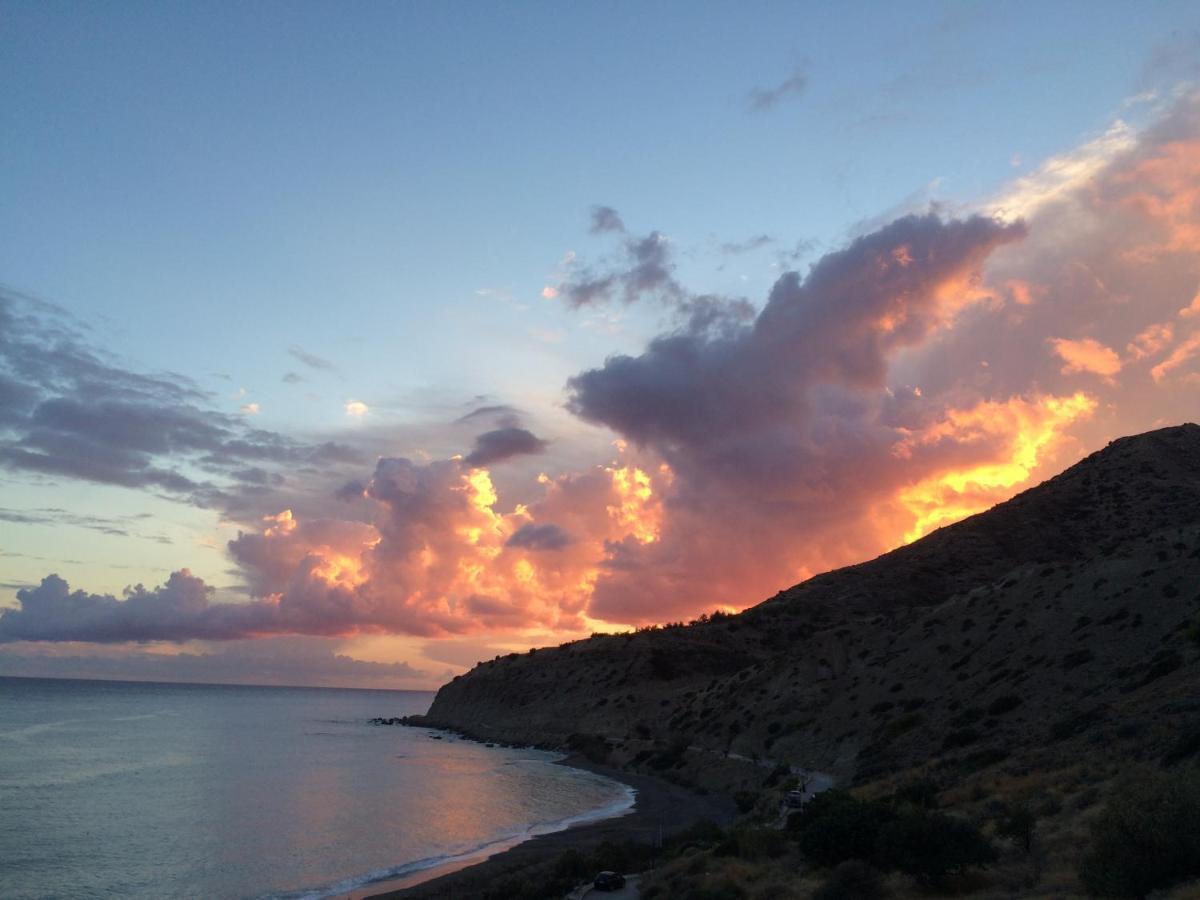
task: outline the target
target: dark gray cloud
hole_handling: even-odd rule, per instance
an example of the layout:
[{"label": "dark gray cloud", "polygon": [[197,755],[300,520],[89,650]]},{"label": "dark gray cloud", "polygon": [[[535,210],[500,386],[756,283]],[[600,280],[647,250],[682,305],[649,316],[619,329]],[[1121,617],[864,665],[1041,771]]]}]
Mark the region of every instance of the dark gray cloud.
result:
[{"label": "dark gray cloud", "polygon": [[592,208],[591,217],[590,233],[599,234],[610,232],[624,233],[626,229],[622,219],[616,210],[608,206],[599,205]]},{"label": "dark gray cloud", "polygon": [[311,353],[295,345],[288,347],[287,353],[306,366],[315,370],[328,371],[332,371],[336,369],[335,365],[330,361],[318,355]]},{"label": "dark gray cloud", "polygon": [[[616,300],[629,304],[645,299],[655,300],[669,307],[677,320],[689,328],[705,330],[716,327],[724,328],[730,321],[744,321],[753,316],[753,307],[746,300],[691,292],[676,279],[671,242],[662,232],[654,231],[642,236],[631,234],[623,226],[598,228],[596,222],[621,222],[615,211],[607,207],[598,207],[593,213],[593,232],[612,232],[621,235],[616,256],[599,266],[584,266],[575,271],[558,288],[559,295],[574,309],[596,306]],[[742,251],[762,246],[771,239],[763,235],[749,241]]]},{"label": "dark gray cloud", "polygon": [[641,356],[611,356],[604,366],[570,379],[568,409],[585,420],[609,426],[637,443],[668,451],[711,447],[781,421],[802,422],[808,405],[807,387],[829,381],[853,387],[880,384],[891,351],[922,340],[940,320],[938,301],[931,289],[943,280],[982,261],[995,246],[1023,235],[1021,226],[1003,226],[983,217],[947,222],[929,215],[905,217],[821,259],[803,281],[795,271],[785,274],[775,284],[765,307],[754,323],[716,336],[684,330],[655,338]]},{"label": "dark gray cloud", "polygon": [[467,464],[477,467],[485,466],[518,456],[544,453],[549,443],[538,438],[531,432],[525,429],[516,427],[503,427],[478,435],[475,440],[474,450],[464,458]]},{"label": "dark gray cloud", "polygon": [[519,527],[506,542],[506,546],[520,548],[536,550],[561,550],[573,543],[572,536],[559,526],[553,523],[531,523]]},{"label": "dark gray cloud", "polygon": [[777,84],[767,87],[755,87],[747,94],[746,101],[749,109],[753,111],[764,111],[772,109],[782,101],[799,97],[803,94],[807,86],[807,76],[799,69],[795,69],[789,76]]},{"label": "dark gray cloud", "polygon": [[674,268],[667,238],[658,231],[642,236],[626,235],[622,241],[620,259],[611,267],[602,271],[583,270],[579,273],[579,277],[565,282],[559,291],[572,308],[595,305],[617,298],[628,304],[634,302],[644,296],[654,296],[666,301],[679,300],[686,293],[674,277]]},{"label": "dark gray cloud", "polygon": [[931,215],[904,217],[818,260],[804,279],[792,271],[777,280],[763,309],[754,320],[717,319],[718,327],[699,315],[691,325],[653,339],[642,354],[611,356],[602,367],[581,373],[568,382],[568,408],[582,419],[611,428],[641,450],[667,462],[675,476],[670,511],[661,540],[648,544],[628,541],[612,547],[590,613],[619,620],[664,603],[663,598],[693,595],[733,581],[751,592],[785,586],[756,582],[790,555],[793,535],[834,531],[841,515],[861,523],[862,508],[853,498],[887,493],[880,480],[900,477],[888,453],[902,433],[885,420],[894,406],[885,393],[889,361],[902,349],[920,344],[947,320],[945,286],[968,283],[994,248],[1023,236],[1024,228],[979,217],[948,222]]},{"label": "dark gray cloud", "polygon": [[305,379],[300,375],[294,372],[290,371],[284,374],[281,379],[284,383],[291,384],[297,384],[303,382]]},{"label": "dark gray cloud", "polygon": [[233,484],[281,485],[279,470],[293,472],[365,461],[359,452],[346,445],[333,442],[307,444],[274,432],[249,427],[244,418],[213,410],[212,397],[187,378],[171,373],[144,374],[131,371],[90,345],[81,329],[56,307],[10,293],[0,295],[0,466],[16,473],[34,473],[163,492],[197,504],[232,510]]},{"label": "dark gray cloud", "polygon": [[135,641],[182,641],[192,639],[224,640],[273,630],[265,626],[279,616],[276,604],[264,602],[241,604],[215,604],[210,601],[212,589],[183,569],[171,575],[166,584],[150,591],[140,585],[128,590],[125,599],[70,590],[68,583],[56,575],[46,576],[38,587],[17,591],[19,608],[0,611],[0,642],[23,641],[82,641],[100,643]]}]

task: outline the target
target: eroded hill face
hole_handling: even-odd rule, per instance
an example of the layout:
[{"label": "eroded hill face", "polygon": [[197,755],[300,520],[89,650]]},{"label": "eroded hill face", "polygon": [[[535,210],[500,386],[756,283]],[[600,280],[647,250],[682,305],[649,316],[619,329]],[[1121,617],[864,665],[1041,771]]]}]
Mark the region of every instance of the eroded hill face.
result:
[{"label": "eroded hill face", "polygon": [[441,689],[428,718],[488,739],[560,744],[577,732],[620,739],[625,758],[646,758],[667,745],[783,761],[863,779],[918,765],[964,772],[1001,762],[1053,763],[1083,747],[1140,758],[1160,755],[1187,730],[1200,724],[1200,426],[1185,425],[1117,441],[1051,480],[989,511],[870,562],[818,576],[740,614],[688,626],[601,637],[484,663]]}]

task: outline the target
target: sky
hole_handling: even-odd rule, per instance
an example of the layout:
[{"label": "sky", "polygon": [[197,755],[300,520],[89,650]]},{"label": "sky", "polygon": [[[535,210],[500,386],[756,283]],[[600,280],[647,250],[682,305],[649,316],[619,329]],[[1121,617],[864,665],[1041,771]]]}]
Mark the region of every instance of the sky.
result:
[{"label": "sky", "polygon": [[1193,3],[581,4],[577,5],[0,3],[0,487],[0,674],[429,688],[496,654],[754,604],[810,575],[875,556],[1029,488],[1119,436],[1200,418],[1200,18]]}]

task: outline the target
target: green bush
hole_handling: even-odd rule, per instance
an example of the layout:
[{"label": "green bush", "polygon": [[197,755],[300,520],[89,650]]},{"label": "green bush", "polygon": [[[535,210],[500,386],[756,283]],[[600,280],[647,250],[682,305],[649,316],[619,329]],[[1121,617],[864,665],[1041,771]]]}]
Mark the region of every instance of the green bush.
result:
[{"label": "green bush", "polygon": [[923,885],[934,886],[942,884],[947,876],[969,867],[985,865],[996,860],[995,850],[978,829],[967,821],[935,812],[912,810],[900,814],[881,828],[879,833],[876,859],[888,868],[895,868],[911,876]]},{"label": "green bush", "polygon": [[1176,774],[1149,773],[1129,778],[1120,784],[1091,826],[1090,844],[1079,864],[1079,876],[1089,893],[1102,896],[1136,897],[1200,876],[1200,771],[1193,769]]},{"label": "green bush", "polygon": [[885,896],[885,890],[880,873],[868,863],[862,860],[852,859],[841,863],[834,869],[829,878],[813,895],[813,900],[874,900]]}]

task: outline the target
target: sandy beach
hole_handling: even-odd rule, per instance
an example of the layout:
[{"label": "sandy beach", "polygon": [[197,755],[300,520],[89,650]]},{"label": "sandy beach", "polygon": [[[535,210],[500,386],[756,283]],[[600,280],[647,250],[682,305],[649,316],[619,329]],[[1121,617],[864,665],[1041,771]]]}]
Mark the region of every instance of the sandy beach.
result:
[{"label": "sandy beach", "polygon": [[485,890],[501,878],[555,858],[569,848],[590,848],[604,841],[632,841],[653,843],[662,835],[667,836],[699,820],[710,819],[724,824],[735,816],[732,801],[716,795],[702,796],[672,783],[646,775],[629,773],[593,763],[582,757],[570,756],[559,764],[597,773],[629,785],[638,792],[633,811],[621,816],[571,827],[563,831],[537,836],[477,862],[456,868],[435,870],[412,877],[391,883],[378,883],[356,892],[355,896],[391,900],[433,900],[438,897],[466,900]]}]

